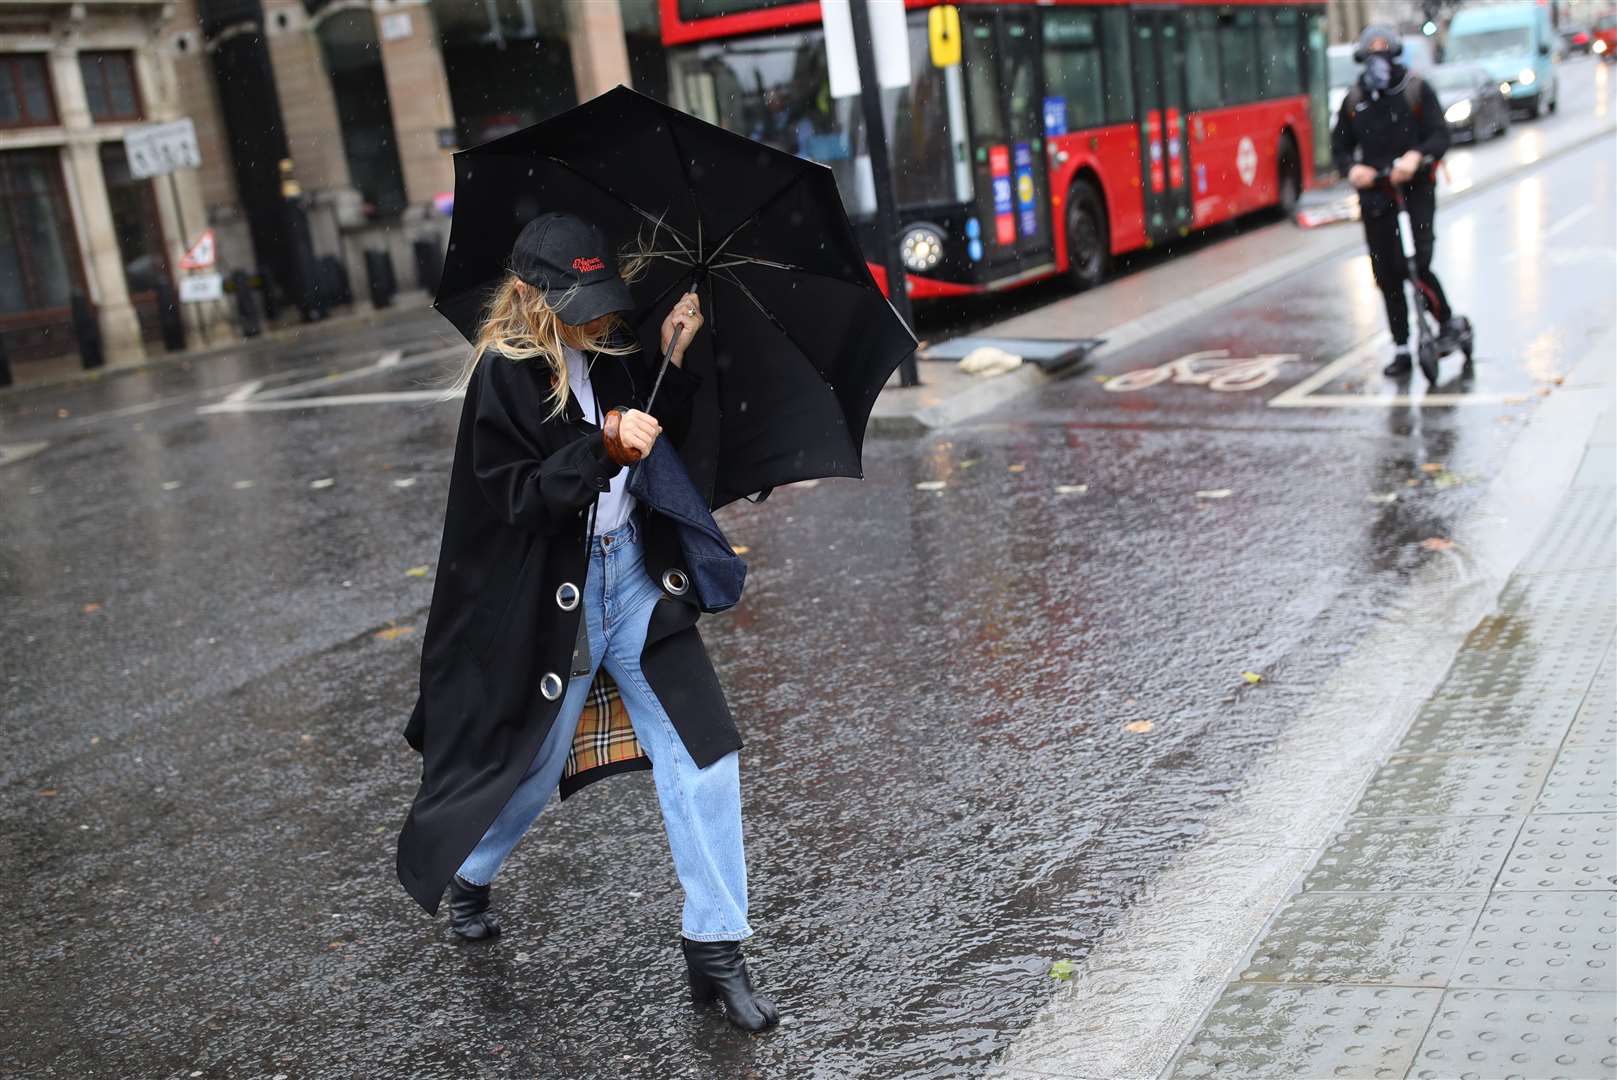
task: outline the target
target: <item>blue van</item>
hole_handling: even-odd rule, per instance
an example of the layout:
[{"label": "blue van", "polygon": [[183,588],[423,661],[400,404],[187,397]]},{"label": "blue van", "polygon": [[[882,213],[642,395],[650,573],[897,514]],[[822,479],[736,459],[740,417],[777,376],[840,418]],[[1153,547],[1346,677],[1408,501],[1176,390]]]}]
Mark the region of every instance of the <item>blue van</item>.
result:
[{"label": "blue van", "polygon": [[1532,3],[1468,5],[1457,12],[1448,26],[1443,62],[1479,64],[1500,81],[1514,109],[1536,117],[1555,111],[1558,104],[1558,83],[1555,67],[1556,38],[1550,19],[1548,6]]}]

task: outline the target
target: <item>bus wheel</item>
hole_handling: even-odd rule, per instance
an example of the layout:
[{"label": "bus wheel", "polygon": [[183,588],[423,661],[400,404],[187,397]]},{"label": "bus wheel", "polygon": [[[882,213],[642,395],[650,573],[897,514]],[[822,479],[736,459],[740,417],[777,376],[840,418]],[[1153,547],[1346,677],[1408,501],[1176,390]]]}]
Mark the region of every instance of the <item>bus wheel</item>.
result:
[{"label": "bus wheel", "polygon": [[1098,192],[1090,181],[1077,180],[1068,193],[1066,225],[1069,267],[1068,272],[1075,287],[1081,291],[1102,284],[1108,269],[1109,255],[1104,205]]},{"label": "bus wheel", "polygon": [[1278,179],[1276,212],[1281,216],[1289,218],[1295,211],[1301,193],[1301,170],[1295,143],[1289,135],[1282,135],[1277,156]]}]

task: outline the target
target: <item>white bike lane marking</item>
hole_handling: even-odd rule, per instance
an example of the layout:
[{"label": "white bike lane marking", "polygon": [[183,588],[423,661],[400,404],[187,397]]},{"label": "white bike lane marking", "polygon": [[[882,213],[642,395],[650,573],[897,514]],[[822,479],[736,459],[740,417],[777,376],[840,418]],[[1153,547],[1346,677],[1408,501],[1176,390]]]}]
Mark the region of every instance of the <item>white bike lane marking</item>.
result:
[{"label": "white bike lane marking", "polygon": [[1144,390],[1170,380],[1179,385],[1202,385],[1215,392],[1237,392],[1256,389],[1269,383],[1279,376],[1285,365],[1301,359],[1299,354],[1263,354],[1255,357],[1231,358],[1227,348],[1195,352],[1154,367],[1134,369],[1109,379],[1102,385],[1106,391],[1120,393]]},{"label": "white bike lane marking", "polygon": [[[1348,375],[1359,374],[1367,380],[1385,380],[1378,369],[1389,353],[1390,333],[1382,330],[1265,402],[1271,408],[1381,408],[1423,405],[1463,406],[1521,404],[1531,399],[1533,391],[1466,393],[1427,392],[1423,393],[1319,393],[1320,389]],[[1412,379],[1401,384],[1405,390],[1413,389],[1420,379]]]}]

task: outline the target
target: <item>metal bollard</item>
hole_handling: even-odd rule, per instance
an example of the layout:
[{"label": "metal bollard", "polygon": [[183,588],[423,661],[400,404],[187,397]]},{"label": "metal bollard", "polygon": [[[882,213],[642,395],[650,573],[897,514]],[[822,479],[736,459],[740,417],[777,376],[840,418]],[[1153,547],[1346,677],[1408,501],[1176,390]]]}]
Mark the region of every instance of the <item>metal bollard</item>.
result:
[{"label": "metal bollard", "polygon": [[158,280],[155,288],[159,323],[165,348],[169,352],[183,351],[186,346],[186,333],[181,305],[172,283],[164,273]]},{"label": "metal bollard", "polygon": [[259,336],[263,330],[257,299],[251,287],[249,276],[244,270],[238,269],[232,273],[231,278],[234,290],[240,331],[244,338],[251,338]]},{"label": "metal bollard", "polygon": [[264,316],[267,321],[274,323],[280,319],[282,312],[282,302],[272,277],[267,273],[261,270],[256,274],[262,296]]},{"label": "metal bollard", "polygon": [[430,294],[436,292],[442,272],[442,258],[438,240],[435,236],[419,238],[412,245],[417,275],[418,286]]},{"label": "metal bollard", "polygon": [[70,300],[72,329],[79,345],[82,367],[86,370],[99,369],[105,365],[104,347],[98,322],[93,308],[83,293],[73,292]]},{"label": "metal bollard", "polygon": [[9,358],[5,343],[4,335],[0,333],[0,388],[8,387],[13,384],[13,375]]},{"label": "metal bollard", "polygon": [[386,308],[392,304],[396,291],[396,283],[391,259],[385,249],[366,249],[365,257],[371,302],[375,308]]},{"label": "metal bollard", "polygon": [[319,265],[321,287],[332,303],[347,306],[352,305],[353,301],[352,289],[346,266],[340,258],[334,255],[325,255],[320,258]]}]

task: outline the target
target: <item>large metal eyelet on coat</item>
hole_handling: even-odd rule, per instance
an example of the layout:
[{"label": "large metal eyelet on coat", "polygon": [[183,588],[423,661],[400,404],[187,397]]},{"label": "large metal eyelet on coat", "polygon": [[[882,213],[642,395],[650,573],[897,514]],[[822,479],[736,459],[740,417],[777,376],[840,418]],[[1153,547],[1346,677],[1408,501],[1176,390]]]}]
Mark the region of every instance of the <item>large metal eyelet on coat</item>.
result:
[{"label": "large metal eyelet on coat", "polygon": [[570,582],[563,582],[556,591],[556,601],[560,609],[564,611],[572,611],[578,606],[581,594],[577,586]]},{"label": "large metal eyelet on coat", "polygon": [[682,595],[687,592],[689,585],[688,577],[678,569],[670,568],[664,572],[661,579],[664,590],[670,594],[676,596]]},{"label": "large metal eyelet on coat", "polygon": [[540,690],[545,699],[552,701],[556,700],[561,696],[563,689],[563,683],[559,675],[553,672],[544,674],[540,683]]}]

